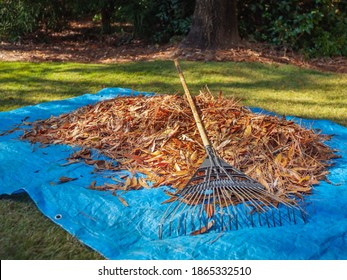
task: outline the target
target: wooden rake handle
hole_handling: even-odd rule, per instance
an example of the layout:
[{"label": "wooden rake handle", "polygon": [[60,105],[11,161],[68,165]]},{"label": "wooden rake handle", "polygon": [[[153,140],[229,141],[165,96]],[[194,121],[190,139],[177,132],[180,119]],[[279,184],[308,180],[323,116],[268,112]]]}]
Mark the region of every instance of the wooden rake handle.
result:
[{"label": "wooden rake handle", "polygon": [[193,114],[198,130],[203,142],[204,146],[211,146],[210,142],[208,138],[203,125],[194,102],[192,98],[186,83],[184,76],[177,59],[175,59],[174,62],[180,78],[185,94]]}]

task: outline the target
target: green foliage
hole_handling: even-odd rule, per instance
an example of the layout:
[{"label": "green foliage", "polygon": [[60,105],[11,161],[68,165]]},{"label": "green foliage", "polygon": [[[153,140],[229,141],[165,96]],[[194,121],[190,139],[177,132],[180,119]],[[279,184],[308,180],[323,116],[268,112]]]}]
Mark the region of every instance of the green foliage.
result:
[{"label": "green foliage", "polygon": [[[156,43],[163,43],[187,34],[190,28],[192,15],[194,11],[195,1],[183,0],[86,0],[73,0],[69,1],[63,0],[52,1],[46,0],[0,0],[0,40],[19,40],[24,36],[39,29],[47,31],[61,29],[66,22],[67,18],[76,19],[88,16],[96,22],[101,22],[102,26],[101,32],[106,33],[112,32],[111,23],[115,21],[130,23],[133,27],[132,37],[144,38]],[[239,20],[239,29],[241,36],[250,40],[265,41],[285,49],[300,51],[309,57],[326,56],[347,56],[347,0],[341,0],[239,0],[238,4]]]},{"label": "green foliage", "polygon": [[[68,10],[67,12],[68,6],[64,0],[58,0],[54,1],[46,0],[36,0],[39,14],[39,23],[46,31],[51,30],[61,30],[66,24],[66,17],[68,14]],[[28,2],[32,3],[35,1],[30,1]]]},{"label": "green foliage", "polygon": [[25,35],[34,32],[40,28],[46,31],[60,29],[64,26],[67,18],[77,19],[86,16],[90,16],[93,21],[102,23],[102,32],[107,26],[109,34],[111,21],[121,21],[133,24],[133,36],[144,38],[156,43],[167,42],[174,36],[185,35],[189,30],[191,22],[191,17],[193,13],[195,1],[183,0],[108,0],[88,1],[76,0],[68,1],[60,0],[56,1],[42,0],[0,0],[0,39],[5,40],[18,40]]},{"label": "green foliage", "polygon": [[123,21],[130,21],[134,27],[134,35],[140,37],[145,38],[157,43],[168,42],[173,36],[186,35],[190,29],[191,19],[194,9],[195,1],[183,0],[133,0],[131,1],[127,1],[122,5],[120,7],[117,12],[117,18]]},{"label": "green foliage", "polygon": [[63,0],[58,1],[40,0],[2,0],[0,3],[0,39],[2,40],[19,41],[23,36],[36,31],[40,28],[42,28],[46,31],[53,29],[54,30],[61,29],[65,23],[65,17],[66,11]]},{"label": "green foliage", "polygon": [[155,24],[157,28],[152,36],[152,39],[157,42],[165,42],[169,40],[172,36],[177,35],[185,35],[188,33],[191,23],[191,16],[193,12],[194,7],[191,3],[195,1],[173,0],[166,1],[156,1],[157,6],[152,11],[153,15],[154,13]]},{"label": "green foliage", "polygon": [[27,33],[32,32],[37,29],[37,21],[38,13],[34,5],[30,5],[29,1],[23,1],[19,0],[9,1],[5,0],[0,2],[0,39],[18,40],[23,35]]},{"label": "green foliage", "polygon": [[265,41],[287,49],[300,50],[308,56],[326,56],[347,55],[347,6],[346,1],[338,0],[312,0],[308,1],[298,0],[287,1],[263,0],[257,1],[249,0],[239,1],[240,32],[244,37],[253,38],[256,40]]}]

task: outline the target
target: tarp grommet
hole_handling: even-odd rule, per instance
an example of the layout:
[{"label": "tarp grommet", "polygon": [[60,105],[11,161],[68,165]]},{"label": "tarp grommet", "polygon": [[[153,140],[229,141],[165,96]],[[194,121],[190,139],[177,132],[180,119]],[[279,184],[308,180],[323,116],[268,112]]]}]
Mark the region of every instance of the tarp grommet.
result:
[{"label": "tarp grommet", "polygon": [[57,220],[60,220],[62,217],[62,215],[60,214],[56,214],[54,218]]}]

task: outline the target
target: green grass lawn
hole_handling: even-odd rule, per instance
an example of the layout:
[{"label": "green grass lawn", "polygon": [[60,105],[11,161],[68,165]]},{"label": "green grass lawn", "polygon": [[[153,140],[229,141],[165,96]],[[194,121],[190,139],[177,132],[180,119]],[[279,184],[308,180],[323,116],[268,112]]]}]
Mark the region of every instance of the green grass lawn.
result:
[{"label": "green grass lawn", "polygon": [[[255,63],[211,62],[180,62],[191,92],[196,93],[206,84],[212,92],[217,93],[223,90],[224,96],[235,97],[241,100],[243,104],[261,108],[282,114],[315,119],[329,119],[347,127],[347,75],[320,72],[287,65],[280,66]],[[63,99],[87,93],[95,93],[103,87],[117,87],[134,88],[135,90],[162,93],[183,93],[173,62],[167,61],[154,61],[106,65],[102,64],[53,63],[0,62],[0,111],[5,111],[24,106],[52,100]],[[63,230],[44,217],[26,195],[0,196],[0,259],[95,259],[101,256],[84,246]]]},{"label": "green grass lawn", "polygon": [[[241,100],[246,105],[259,107],[282,114],[291,115],[308,118],[329,119],[341,124],[347,126],[347,75],[326,73],[302,69],[292,66],[286,66],[268,65],[256,63],[210,62],[182,62],[182,67],[189,87],[192,93],[197,93],[204,85],[208,85],[211,91],[217,93],[221,90],[227,96],[233,96]],[[167,61],[156,61],[116,64],[109,65],[101,64],[47,63],[0,62],[0,110],[2,111],[14,109],[23,106],[56,99],[62,99],[86,93],[95,93],[103,87],[119,87],[132,88],[136,90],[163,93],[170,93],[183,92],[173,62]]]}]

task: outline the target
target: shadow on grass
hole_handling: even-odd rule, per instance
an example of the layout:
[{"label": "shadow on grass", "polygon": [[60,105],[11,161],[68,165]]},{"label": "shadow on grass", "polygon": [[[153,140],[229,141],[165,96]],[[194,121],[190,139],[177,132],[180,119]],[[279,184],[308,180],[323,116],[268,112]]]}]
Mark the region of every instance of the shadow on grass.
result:
[{"label": "shadow on grass", "polygon": [[[115,87],[132,88],[139,91],[162,93],[172,93],[183,92],[174,64],[170,61],[151,61],[149,62],[135,62],[116,64],[88,64],[66,63],[6,63],[0,66],[0,110],[6,110],[54,99],[63,99],[80,95],[86,93],[95,93],[105,87]],[[186,77],[189,88],[193,94],[198,92],[206,83],[213,93],[221,90],[228,96],[234,95],[239,99],[252,104],[258,101],[264,102],[285,103],[288,107],[297,106],[310,106],[315,105],[328,108],[340,108],[346,106],[344,99],[347,93],[343,93],[342,89],[347,87],[347,79],[341,78],[338,84],[334,80],[338,75],[334,74],[302,69],[291,66],[285,66],[267,65],[258,63],[212,62],[190,62],[182,61],[181,65]],[[277,90],[286,92],[287,97],[268,98],[268,95]],[[316,104],[313,100],[315,96],[320,97]],[[291,93],[296,100],[288,99]],[[336,121],[342,123],[342,118]]]},{"label": "shadow on grass", "polygon": [[0,195],[0,258],[3,259],[104,259],[99,254],[82,244],[74,237],[69,234],[57,225],[53,223],[47,218],[43,216],[29,196],[25,193],[10,195]]}]

